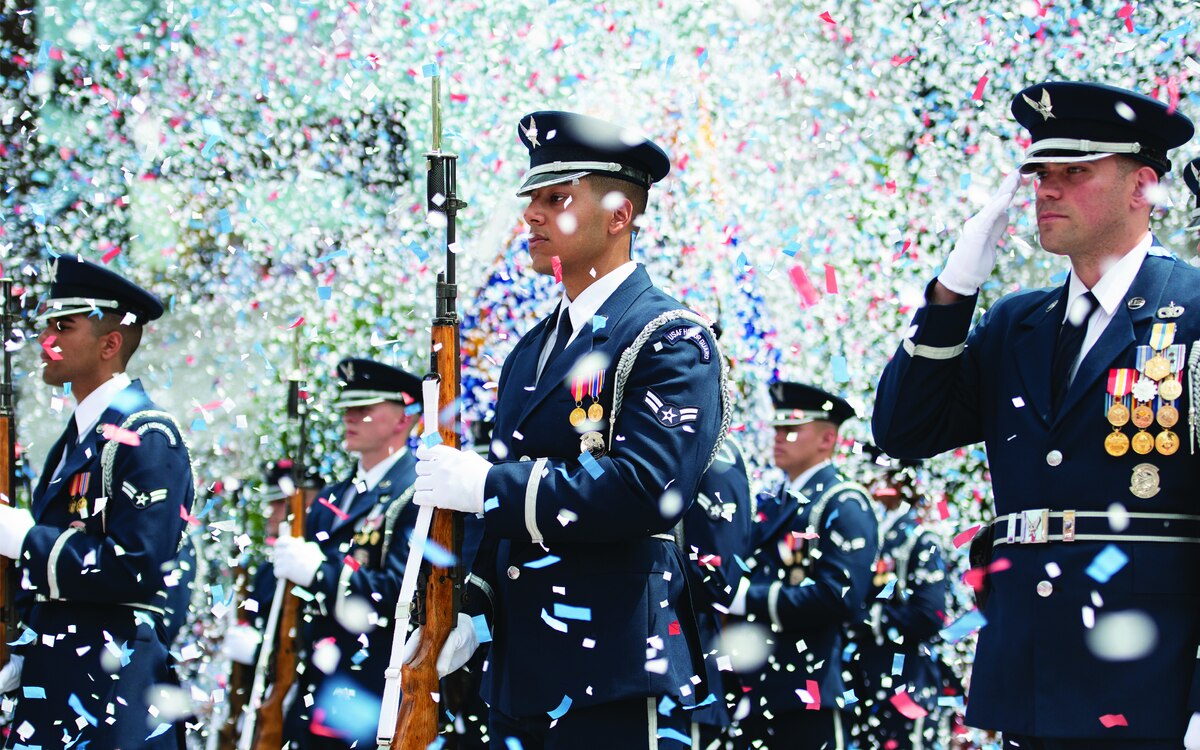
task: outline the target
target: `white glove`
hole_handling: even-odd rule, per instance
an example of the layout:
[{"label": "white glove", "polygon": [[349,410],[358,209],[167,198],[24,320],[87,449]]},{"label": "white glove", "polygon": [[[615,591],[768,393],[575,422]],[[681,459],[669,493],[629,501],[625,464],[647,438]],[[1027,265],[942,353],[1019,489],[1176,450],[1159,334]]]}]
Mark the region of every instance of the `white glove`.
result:
[{"label": "white glove", "polygon": [[1184,739],[1184,746],[1186,750],[1200,750],[1200,712],[1192,714]]},{"label": "white glove", "polygon": [[1021,174],[1016,169],[1006,176],[999,189],[988,201],[981,210],[964,224],[961,234],[937,279],[950,291],[966,296],[974,295],[991,273],[995,265],[998,240],[1009,223],[1008,208],[1021,182]]},{"label": "white glove", "polygon": [[[436,666],[440,679],[457,670],[469,661],[479,645],[478,639],[471,616],[459,612],[456,625],[448,635],[438,656]],[[408,638],[404,644],[403,663],[409,663],[414,656],[419,645],[422,628],[418,627]]]},{"label": "white glove", "polygon": [[0,505],[0,555],[12,559],[16,559],[20,557],[25,538],[30,530],[35,524],[30,512],[25,509],[19,509],[6,505]]},{"label": "white glove", "polygon": [[483,513],[485,481],[492,464],[475,452],[459,450],[441,444],[430,447],[422,446],[415,451],[417,456],[415,490],[413,500],[417,505],[429,506],[476,514]]},{"label": "white glove", "polygon": [[748,591],[750,587],[750,581],[749,577],[743,577],[739,582],[738,587],[733,600],[728,609],[729,614],[743,616],[746,614],[746,602]]},{"label": "white glove", "polygon": [[221,652],[234,662],[245,665],[253,665],[258,647],[261,642],[262,637],[258,630],[247,624],[235,624],[226,631],[221,647]]},{"label": "white glove", "polygon": [[8,693],[16,690],[20,685],[20,681],[24,659],[22,655],[10,655],[9,662],[0,671],[0,693]]},{"label": "white glove", "polygon": [[275,544],[273,562],[275,575],[279,578],[283,578],[305,587],[311,584],[320,566],[326,561],[326,557],[316,542],[306,541],[300,537],[279,537]]}]

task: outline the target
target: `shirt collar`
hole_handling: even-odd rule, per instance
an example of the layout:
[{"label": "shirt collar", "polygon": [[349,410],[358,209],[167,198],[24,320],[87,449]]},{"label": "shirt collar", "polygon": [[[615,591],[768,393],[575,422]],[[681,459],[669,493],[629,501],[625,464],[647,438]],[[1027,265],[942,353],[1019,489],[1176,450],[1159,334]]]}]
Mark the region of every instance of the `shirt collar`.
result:
[{"label": "shirt collar", "polygon": [[[1123,302],[1125,297],[1153,243],[1153,236],[1148,230],[1137,245],[1104,273],[1091,290],[1104,312],[1111,317]],[[1063,312],[1064,320],[1075,298],[1089,291],[1073,272],[1070,278],[1067,302]]]},{"label": "shirt collar", "polygon": [[787,490],[799,493],[809,481],[818,471],[831,464],[830,460],[826,459],[804,471],[794,480],[787,485]]},{"label": "shirt collar", "polygon": [[114,374],[110,379],[93,390],[75,409],[74,416],[78,433],[77,442],[81,442],[83,438],[97,423],[104,412],[112,403],[120,392],[129,387],[132,381],[128,375],[122,372]]},{"label": "shirt collar", "polygon": [[571,317],[573,333],[571,338],[586,325],[590,323],[595,314],[620,285],[636,271],[638,263],[631,260],[614,269],[591,284],[573,300],[568,300],[564,292],[560,306],[566,308]]},{"label": "shirt collar", "polygon": [[364,469],[360,460],[357,471],[355,485],[365,484],[365,492],[373,491],[400,458],[408,452],[407,446],[402,446],[401,448],[384,459],[369,470]]}]

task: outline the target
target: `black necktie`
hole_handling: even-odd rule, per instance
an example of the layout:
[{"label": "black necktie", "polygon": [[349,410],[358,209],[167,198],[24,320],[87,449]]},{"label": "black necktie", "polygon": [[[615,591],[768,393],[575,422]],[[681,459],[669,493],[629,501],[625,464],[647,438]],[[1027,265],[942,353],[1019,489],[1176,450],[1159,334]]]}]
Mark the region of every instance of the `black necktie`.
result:
[{"label": "black necktie", "polygon": [[65,464],[66,459],[78,442],[78,426],[73,413],[63,434],[58,441],[61,448],[59,455],[59,459],[51,479],[56,478],[59,472]]},{"label": "black necktie", "polygon": [[572,333],[572,328],[571,317],[568,311],[565,309],[560,309],[556,335],[556,339],[545,362],[543,369],[548,368],[554,360],[566,347]]},{"label": "black necktie", "polygon": [[1079,355],[1086,332],[1089,319],[1098,306],[1095,296],[1089,291],[1076,299],[1059,330],[1052,365],[1051,379],[1052,391],[1052,405],[1055,413],[1064,398],[1069,386],[1071,370]]}]

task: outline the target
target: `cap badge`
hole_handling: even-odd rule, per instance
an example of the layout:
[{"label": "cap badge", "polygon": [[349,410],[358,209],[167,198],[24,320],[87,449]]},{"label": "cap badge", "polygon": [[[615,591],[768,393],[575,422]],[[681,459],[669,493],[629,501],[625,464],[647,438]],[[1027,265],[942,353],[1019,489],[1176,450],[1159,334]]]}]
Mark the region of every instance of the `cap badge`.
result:
[{"label": "cap badge", "polygon": [[48,268],[47,277],[48,282],[52,284],[56,282],[57,276],[59,259],[56,256],[50,263]]},{"label": "cap badge", "polygon": [[538,140],[538,128],[532,115],[529,121],[529,126],[522,125],[522,127],[526,136],[529,140],[531,148],[537,148],[541,145]]},{"label": "cap badge", "polygon": [[1027,104],[1037,112],[1043,116],[1044,120],[1048,120],[1055,117],[1052,111],[1052,105],[1049,90],[1043,89],[1040,103],[1036,102],[1023,93],[1022,97]]},{"label": "cap badge", "polygon": [[348,382],[352,382],[354,379],[354,366],[352,362],[344,362],[340,368],[342,372],[343,379]]}]

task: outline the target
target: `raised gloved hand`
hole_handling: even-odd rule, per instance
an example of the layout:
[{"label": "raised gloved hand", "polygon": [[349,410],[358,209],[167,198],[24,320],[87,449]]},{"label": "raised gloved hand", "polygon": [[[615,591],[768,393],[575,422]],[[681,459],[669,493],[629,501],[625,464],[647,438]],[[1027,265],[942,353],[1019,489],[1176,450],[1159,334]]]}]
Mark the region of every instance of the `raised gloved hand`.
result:
[{"label": "raised gloved hand", "polygon": [[7,505],[0,505],[0,555],[12,559],[16,559],[20,557],[25,538],[30,530],[35,525],[31,514],[28,510],[14,508]]},{"label": "raised gloved hand", "polygon": [[283,578],[305,587],[311,585],[317,571],[327,558],[316,542],[306,541],[301,537],[281,537],[275,542],[273,562],[275,574],[278,578]]},{"label": "raised gloved hand", "polygon": [[1192,714],[1184,739],[1184,743],[1185,750],[1200,750],[1200,711]]},{"label": "raised gloved hand", "polygon": [[961,235],[950,253],[938,279],[945,288],[964,296],[970,296],[975,294],[993,270],[996,261],[997,245],[1001,236],[1009,221],[1008,209],[1021,181],[1021,174],[1016,169],[1006,176],[997,192],[991,197],[981,210],[964,224]]},{"label": "raised gloved hand", "polygon": [[[448,635],[438,656],[436,664],[439,679],[459,669],[469,661],[479,645],[478,637],[472,619],[469,615],[459,612],[457,619],[457,624]],[[416,653],[423,628],[418,627],[408,638],[404,644],[403,663],[409,663]]]},{"label": "raised gloved hand", "polygon": [[421,446],[416,452],[417,458],[415,488],[413,503],[475,514],[483,512],[485,480],[492,464],[473,451],[455,449],[445,445],[437,445],[430,447]]},{"label": "raised gloved hand", "polygon": [[8,693],[16,690],[20,685],[21,675],[23,667],[24,657],[14,654],[10,655],[9,662],[0,671],[0,693]]},{"label": "raised gloved hand", "polygon": [[227,628],[221,647],[222,653],[235,662],[244,665],[254,665],[256,653],[262,638],[258,630],[248,624],[240,623]]}]

